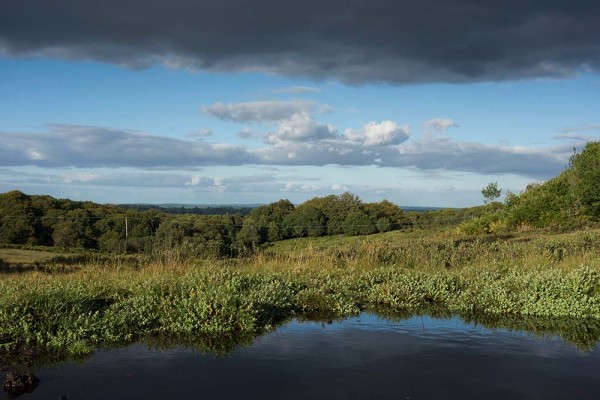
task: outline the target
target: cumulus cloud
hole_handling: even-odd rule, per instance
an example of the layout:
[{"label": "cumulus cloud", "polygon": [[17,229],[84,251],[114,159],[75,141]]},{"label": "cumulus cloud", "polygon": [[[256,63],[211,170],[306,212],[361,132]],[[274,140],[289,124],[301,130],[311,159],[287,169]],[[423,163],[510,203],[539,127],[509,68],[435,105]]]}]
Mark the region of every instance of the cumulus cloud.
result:
[{"label": "cumulus cloud", "polygon": [[275,144],[288,141],[316,141],[335,137],[337,132],[331,124],[326,124],[319,122],[309,115],[304,113],[294,115],[290,118],[279,123],[278,131],[269,133],[265,135],[265,142],[271,144]]},{"label": "cumulus cloud", "polygon": [[429,133],[438,132],[444,132],[452,127],[458,127],[458,124],[454,120],[446,118],[435,118],[437,119],[432,119],[425,122],[423,124],[425,132]]},{"label": "cumulus cloud", "polygon": [[[211,115],[223,120],[244,123],[275,123],[277,129],[264,135],[265,143],[273,144],[290,141],[312,141],[333,138],[338,134],[332,125],[317,121],[313,115],[315,106],[312,102],[298,101],[257,101],[255,102],[231,103],[224,104],[219,102],[209,106],[205,106],[200,109],[206,114]],[[246,138],[252,136],[251,131],[242,131],[239,136]]]},{"label": "cumulus cloud", "polygon": [[373,121],[366,124],[360,129],[358,130],[347,129],[344,134],[344,138],[348,140],[362,143],[366,146],[382,146],[399,144],[407,140],[410,134],[410,126],[406,124],[404,125],[398,125],[395,121],[386,120],[379,123]]},{"label": "cumulus cloud", "polygon": [[425,0],[417,2],[406,0],[307,0],[300,2],[256,0],[251,3],[242,0],[204,1],[173,0],[169,2],[134,0],[103,2],[57,0],[52,2],[5,1],[0,16],[0,50],[13,57],[39,55],[72,60],[94,60],[138,68],[159,64],[172,68],[185,68],[195,70],[264,72],[321,79],[335,79],[350,83],[378,82],[401,83],[494,81],[548,77],[563,77],[600,69],[600,3],[595,0],[565,2],[541,0],[492,0],[481,2],[470,0]]}]

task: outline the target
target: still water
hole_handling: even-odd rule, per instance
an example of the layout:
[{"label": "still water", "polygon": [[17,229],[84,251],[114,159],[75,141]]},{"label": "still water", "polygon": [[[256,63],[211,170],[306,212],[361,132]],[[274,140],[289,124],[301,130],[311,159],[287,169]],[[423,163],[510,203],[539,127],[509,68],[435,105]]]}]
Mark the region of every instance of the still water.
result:
[{"label": "still water", "polygon": [[33,373],[42,381],[32,393],[21,395],[20,399],[346,399],[600,399],[600,347],[583,351],[557,337],[542,338],[523,332],[513,332],[501,329],[492,330],[454,318],[414,317],[400,321],[390,321],[371,314],[362,315],[329,324],[293,321],[262,337],[225,355],[203,354],[188,348],[155,349],[138,343],[121,349],[98,350],[84,362],[71,362],[50,366],[34,368]]}]

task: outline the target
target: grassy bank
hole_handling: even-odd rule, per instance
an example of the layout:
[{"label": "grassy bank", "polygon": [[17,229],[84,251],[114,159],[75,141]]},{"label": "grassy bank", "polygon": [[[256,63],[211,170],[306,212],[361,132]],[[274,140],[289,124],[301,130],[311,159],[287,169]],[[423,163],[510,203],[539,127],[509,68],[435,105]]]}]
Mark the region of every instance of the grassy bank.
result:
[{"label": "grassy bank", "polygon": [[458,313],[464,317],[492,321],[521,321],[519,326],[531,325],[530,321],[560,320],[563,326],[545,322],[534,323],[542,332],[559,333],[586,347],[600,339],[600,265],[600,231],[585,231],[562,235],[524,234],[502,237],[457,237],[447,233],[391,233],[361,238],[330,237],[279,242],[251,257],[232,260],[182,260],[165,256],[143,265],[89,263],[70,270],[53,269],[0,274],[0,349],[6,353],[18,351],[29,347],[68,355],[84,354],[96,347],[153,337],[185,341],[197,338],[235,338],[264,332],[291,317],[333,319],[371,310],[390,315],[404,315],[429,309],[444,313]]}]

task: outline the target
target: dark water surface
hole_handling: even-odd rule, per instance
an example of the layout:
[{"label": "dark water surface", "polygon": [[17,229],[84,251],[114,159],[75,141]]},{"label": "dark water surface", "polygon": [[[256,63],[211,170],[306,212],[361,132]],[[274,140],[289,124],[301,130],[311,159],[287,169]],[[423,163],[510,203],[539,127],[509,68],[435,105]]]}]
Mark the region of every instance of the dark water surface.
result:
[{"label": "dark water surface", "polygon": [[72,399],[593,399],[600,399],[600,347],[584,352],[558,338],[539,338],[526,333],[492,330],[462,322],[459,318],[437,319],[429,317],[415,317],[398,322],[390,321],[368,314],[331,324],[292,322],[256,340],[251,346],[241,347],[224,356],[200,353],[192,349],[176,348],[166,350],[152,349],[140,344],[119,349],[99,350],[84,362],[34,368],[33,372],[42,382],[32,393],[23,395],[18,399],[60,399],[62,395]]}]

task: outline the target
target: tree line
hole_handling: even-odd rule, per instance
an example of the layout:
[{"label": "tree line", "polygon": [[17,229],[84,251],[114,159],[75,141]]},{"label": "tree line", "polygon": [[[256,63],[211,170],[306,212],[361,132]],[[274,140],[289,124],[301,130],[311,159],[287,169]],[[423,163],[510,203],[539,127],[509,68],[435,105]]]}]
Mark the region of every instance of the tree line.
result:
[{"label": "tree line", "polygon": [[43,195],[28,195],[18,191],[12,191],[0,195],[0,244],[7,245],[54,246],[58,247],[92,249],[104,252],[130,252],[147,253],[176,248],[185,251],[190,255],[218,257],[236,256],[252,251],[264,243],[293,238],[343,234],[348,235],[363,235],[400,229],[406,225],[407,221],[401,208],[386,200],[375,203],[366,203],[351,193],[314,198],[296,206],[286,199],[252,209],[246,217],[238,213],[221,215],[169,214],[159,209],[137,210],[114,205],[103,205],[91,202],[80,202]]}]

